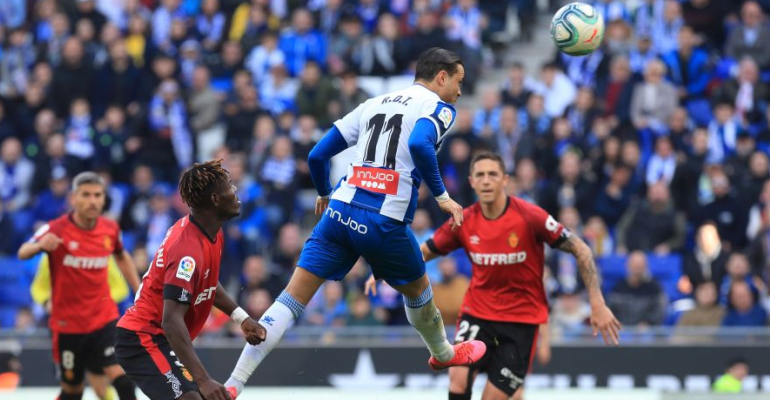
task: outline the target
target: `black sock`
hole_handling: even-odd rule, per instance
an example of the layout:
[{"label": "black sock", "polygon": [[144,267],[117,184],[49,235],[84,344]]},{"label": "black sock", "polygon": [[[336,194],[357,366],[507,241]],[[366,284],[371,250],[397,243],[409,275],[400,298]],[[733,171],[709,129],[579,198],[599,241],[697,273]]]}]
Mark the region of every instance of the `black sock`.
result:
[{"label": "black sock", "polygon": [[467,391],[466,393],[460,394],[449,392],[448,400],[471,400],[472,391]]},{"label": "black sock", "polygon": [[73,394],[68,394],[61,390],[58,400],[82,400],[82,396],[83,394],[82,392]]},{"label": "black sock", "polygon": [[135,386],[133,382],[130,378],[125,375],[123,375],[113,380],[112,385],[116,390],[118,394],[120,400],[136,400]]}]

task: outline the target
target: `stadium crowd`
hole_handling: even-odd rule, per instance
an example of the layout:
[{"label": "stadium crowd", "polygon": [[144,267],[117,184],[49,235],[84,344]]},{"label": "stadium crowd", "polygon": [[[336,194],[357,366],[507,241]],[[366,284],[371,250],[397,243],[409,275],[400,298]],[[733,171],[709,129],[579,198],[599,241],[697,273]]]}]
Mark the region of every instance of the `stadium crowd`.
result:
[{"label": "stadium crowd", "polygon": [[[462,54],[467,72],[464,94],[472,94],[478,80],[495,62],[486,62],[495,35],[508,27],[507,6],[517,6],[524,41],[534,35],[535,0],[452,0],[3,0],[0,4],[0,252],[8,266],[20,244],[41,225],[67,211],[70,178],[83,170],[96,170],[110,185],[106,215],[120,222],[125,241],[142,273],[174,220],[188,213],[175,188],[181,170],[200,160],[223,158],[243,203],[243,216],[226,226],[226,246],[220,279],[253,315],[261,315],[284,287],[315,218],[312,213],[315,196],[306,161],[310,149],[336,120],[374,94],[362,82],[412,76],[412,63],[423,50],[440,45]],[[484,148],[501,152],[511,177],[510,193],[540,205],[591,246],[603,271],[607,302],[624,325],[763,326],[767,324],[770,235],[770,29],[770,1],[706,0],[642,0],[636,1],[600,0],[593,2],[607,22],[603,46],[586,58],[557,54],[536,72],[518,64],[508,65],[505,83],[476,94],[480,101],[458,107],[456,126],[439,151],[440,166],[449,194],[463,206],[475,201],[467,179],[471,154]],[[328,282],[308,307],[301,324],[324,326],[406,324],[400,295],[384,286],[376,299],[361,294],[369,270],[362,260],[343,282]],[[552,299],[553,325],[563,333],[583,327],[589,314],[574,259],[549,251],[546,281]],[[454,323],[469,277],[469,262],[460,254],[427,263],[437,302],[448,325]],[[44,325],[44,310],[21,297],[0,299],[1,326],[23,329]],[[412,229],[424,241],[446,218],[424,189]],[[226,332],[227,317],[214,314],[209,329],[212,334]],[[22,276],[10,285],[30,286]]]}]

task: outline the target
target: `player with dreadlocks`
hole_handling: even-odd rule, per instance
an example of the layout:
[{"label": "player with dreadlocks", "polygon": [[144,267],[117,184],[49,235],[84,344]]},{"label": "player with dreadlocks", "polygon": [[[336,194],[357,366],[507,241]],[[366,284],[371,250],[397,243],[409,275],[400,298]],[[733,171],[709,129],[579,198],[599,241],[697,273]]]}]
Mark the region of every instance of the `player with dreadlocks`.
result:
[{"label": "player with dreadlocks", "polygon": [[229,400],[231,396],[223,386],[210,377],[193,349],[192,342],[201,330],[213,306],[224,312],[240,325],[250,344],[259,344],[266,338],[265,330],[228,296],[218,281],[223,243],[222,224],[240,214],[240,202],[226,170],[221,166],[221,159],[194,165],[182,174],[179,186],[181,197],[190,209],[190,214],[177,221],[168,231],[144,277],[134,304],[119,322],[115,348],[117,359],[127,374],[148,397],[154,400],[182,399],[187,400]]}]

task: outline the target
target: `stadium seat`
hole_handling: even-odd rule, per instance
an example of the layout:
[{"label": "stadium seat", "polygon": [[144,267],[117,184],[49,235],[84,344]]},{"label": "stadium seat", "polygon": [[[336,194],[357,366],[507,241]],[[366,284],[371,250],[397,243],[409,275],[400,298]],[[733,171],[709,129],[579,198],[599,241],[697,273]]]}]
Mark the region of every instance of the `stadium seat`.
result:
[{"label": "stadium seat", "polygon": [[[678,255],[659,256],[655,255],[648,255],[648,267],[653,278],[660,284],[671,302],[684,296],[677,290],[677,284],[682,274],[681,269],[682,261],[682,257]],[[603,280],[602,290],[606,293],[610,291],[615,285],[619,281],[625,278],[626,274],[626,256],[615,255],[598,259]]]}]

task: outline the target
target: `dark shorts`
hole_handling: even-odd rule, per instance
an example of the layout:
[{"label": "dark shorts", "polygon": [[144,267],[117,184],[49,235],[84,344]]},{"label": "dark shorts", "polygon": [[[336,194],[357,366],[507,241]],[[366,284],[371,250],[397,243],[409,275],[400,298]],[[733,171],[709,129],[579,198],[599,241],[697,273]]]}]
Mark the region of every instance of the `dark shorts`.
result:
[{"label": "dark shorts", "polygon": [[[457,322],[457,334],[454,341],[459,342],[476,339],[485,343],[487,347],[487,352],[481,360],[470,367],[469,381],[475,372],[482,371],[487,373],[489,382],[510,396],[523,384],[525,377],[529,370],[535,351],[539,325],[517,323],[489,321],[464,314]],[[469,384],[468,388],[473,386]]]},{"label": "dark shorts", "polygon": [[170,400],[177,399],[185,393],[193,391],[197,392],[198,388],[191,375],[178,359],[174,353],[166,337],[162,335],[152,335],[121,328],[117,328],[117,333],[115,337],[115,354],[119,363],[127,374],[146,396],[153,400]]},{"label": "dark shorts", "polygon": [[83,382],[86,370],[96,374],[102,374],[105,367],[117,364],[114,352],[114,339],[117,320],[110,322],[100,329],[86,334],[52,333],[53,349],[53,355],[61,381],[73,385],[78,385]]}]

